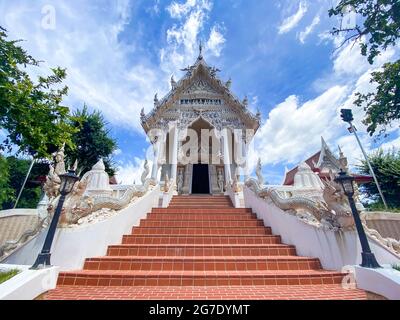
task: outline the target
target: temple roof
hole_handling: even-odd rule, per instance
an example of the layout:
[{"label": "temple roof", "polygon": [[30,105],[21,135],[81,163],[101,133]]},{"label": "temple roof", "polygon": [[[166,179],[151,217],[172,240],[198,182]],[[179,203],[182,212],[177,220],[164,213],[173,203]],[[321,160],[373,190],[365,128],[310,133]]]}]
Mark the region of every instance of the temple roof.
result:
[{"label": "temple roof", "polygon": [[[339,171],[340,167],[339,159],[332,152],[323,138],[321,138],[321,150],[316,153],[310,157],[306,160],[304,162],[308,164],[314,173],[315,172],[322,179],[329,179],[329,169],[331,169],[335,172]],[[293,185],[295,176],[298,171],[299,165],[290,170],[286,170],[283,185]],[[358,184],[367,183],[372,181],[372,177],[367,175],[356,174],[352,174]]]},{"label": "temple roof", "polygon": [[195,63],[191,66],[181,69],[186,74],[177,82],[171,77],[171,89],[167,95],[159,101],[157,96],[155,96],[154,107],[152,111],[146,115],[142,109],[141,120],[142,126],[146,132],[162,117],[163,113],[174,105],[191,86],[200,78],[204,80],[207,87],[212,90],[212,93],[217,94],[224,100],[225,104],[231,107],[238,115],[241,120],[245,123],[247,128],[250,129],[258,130],[260,123],[260,114],[258,111],[257,115],[252,114],[247,108],[247,97],[242,102],[230,91],[231,80],[224,82],[218,78],[217,74],[220,70],[214,67],[210,67],[206,62],[202,53],[202,47],[200,44],[200,50],[199,55]]}]

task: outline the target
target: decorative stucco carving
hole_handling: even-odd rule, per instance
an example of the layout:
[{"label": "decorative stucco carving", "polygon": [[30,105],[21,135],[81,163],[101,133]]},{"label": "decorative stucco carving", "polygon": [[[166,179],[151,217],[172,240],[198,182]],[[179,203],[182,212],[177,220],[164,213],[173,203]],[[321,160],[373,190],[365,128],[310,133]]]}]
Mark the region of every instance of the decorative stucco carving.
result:
[{"label": "decorative stucco carving", "polygon": [[373,229],[368,228],[367,224],[363,223],[364,228],[368,236],[375,240],[376,241],[380,244],[387,248],[392,252],[400,256],[400,241],[390,238],[386,238],[382,237],[378,231]]},{"label": "decorative stucco carving", "polygon": [[31,238],[38,234],[41,229],[46,225],[48,218],[48,217],[42,218],[44,217],[38,217],[36,222],[33,226],[33,227],[27,230],[20,235],[18,239],[14,240],[9,240],[0,246],[0,260],[3,259],[13,251],[25,243]]},{"label": "decorative stucco carving", "polygon": [[260,198],[269,199],[280,209],[291,212],[307,223],[320,227],[326,227],[330,229],[351,229],[355,226],[348,203],[342,191],[338,187],[335,182],[331,181],[326,182],[324,189],[302,189],[291,187],[279,188],[281,187],[272,187],[262,188],[256,179],[250,179],[246,181],[246,186],[258,195]]},{"label": "decorative stucco carving", "polygon": [[155,181],[149,179],[145,181],[144,186],[128,186],[122,197],[118,198],[111,196],[97,195],[89,195],[85,194],[85,191],[88,181],[81,181],[76,184],[72,193],[66,199],[60,220],[60,224],[64,226],[77,223],[80,219],[100,210],[107,209],[118,211],[124,209],[133,201],[138,198],[143,196],[150,188],[155,185]]},{"label": "decorative stucco carving", "polygon": [[[107,209],[117,211],[127,207],[136,198],[143,196],[151,187],[157,185],[156,181],[146,178],[149,174],[149,167],[146,159],[144,166],[144,171],[141,178],[142,182],[142,186],[127,186],[122,196],[118,197],[112,196],[113,188],[109,184],[109,178],[105,170],[104,162],[101,160],[93,166],[92,170],[86,173],[79,182],[76,183],[73,190],[66,198],[60,220],[60,225],[65,226],[75,224],[81,219],[90,215],[98,211]],[[49,199],[47,210],[49,215],[53,214],[59,199],[60,178],[51,165],[50,170],[45,182],[44,189],[46,194]],[[58,151],[56,159],[57,172],[63,172],[62,165],[65,168],[63,153]]]},{"label": "decorative stucco carving", "polygon": [[[181,70],[187,73],[178,83],[171,77],[171,90],[162,100],[155,99],[154,108],[148,116],[143,115],[141,118],[143,127],[147,133],[152,129],[167,129],[162,121],[163,119],[168,121],[180,121],[182,112],[192,111],[193,105],[200,106],[203,110],[202,116],[216,128],[220,130],[223,128],[242,129],[249,128],[257,130],[260,124],[259,119],[253,115],[239,99],[230,91],[231,81],[225,83],[218,79],[217,74],[220,70],[214,67],[208,66],[203,58],[198,58],[195,64]],[[182,125],[183,128],[189,123],[197,118],[199,115],[192,114],[188,123]],[[214,115],[208,114],[210,112],[216,113]],[[187,119],[187,114],[182,118]]]}]

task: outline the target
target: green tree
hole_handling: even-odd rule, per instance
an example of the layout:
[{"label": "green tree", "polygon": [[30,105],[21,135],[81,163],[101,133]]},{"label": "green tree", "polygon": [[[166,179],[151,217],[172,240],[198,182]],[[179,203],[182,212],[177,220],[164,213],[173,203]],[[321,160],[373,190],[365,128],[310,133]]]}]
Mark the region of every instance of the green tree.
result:
[{"label": "green tree", "polygon": [[[46,161],[35,162],[28,179],[27,183],[22,193],[17,206],[19,208],[36,208],[42,194],[41,185],[46,175],[47,175],[49,163]],[[3,158],[7,161],[9,180],[8,178],[7,187],[11,194],[1,205],[3,209],[8,209],[13,208],[16,199],[19,193],[31,163],[31,160],[18,158],[14,156]]]},{"label": "green tree", "polygon": [[97,163],[100,158],[103,158],[106,168],[107,173],[112,177],[115,173],[116,169],[112,159],[112,153],[117,149],[117,143],[110,135],[110,131],[107,127],[107,123],[104,119],[103,115],[98,111],[89,112],[86,106],[85,106],[80,110],[75,111],[73,115],[75,120],[72,121],[72,126],[80,128],[80,131],[72,135],[72,142],[76,147],[73,149],[67,146],[65,150],[66,160],[67,164],[71,166],[75,160],[78,160],[78,167],[82,175],[91,169],[93,165]]},{"label": "green tree", "polygon": [[13,199],[13,191],[9,186],[9,168],[8,163],[6,158],[0,155],[0,207],[2,206],[4,202],[9,201]]},{"label": "green tree", "polygon": [[[389,152],[385,153],[381,150],[380,150],[368,156],[380,184],[381,188],[389,207],[396,208],[400,208],[400,151],[393,150]],[[375,183],[371,182],[362,186],[361,190],[366,196],[381,205],[382,203]],[[360,165],[357,167],[361,174],[370,174],[368,166],[365,161],[361,161]]]},{"label": "green tree", "polygon": [[64,143],[73,148],[71,137],[77,130],[70,123],[71,118],[68,107],[61,105],[63,97],[67,94],[68,88],[61,85],[66,76],[65,69],[57,68],[51,69],[51,75],[45,77],[39,76],[36,83],[32,81],[26,70],[26,66],[38,67],[40,63],[18,45],[18,41],[7,41],[7,31],[0,26],[0,129],[5,129],[6,139],[0,142],[0,151],[9,150],[16,145],[19,153],[27,153],[37,158],[47,158]]},{"label": "green tree", "polygon": [[[335,35],[342,34],[346,36],[344,44],[351,41],[359,43],[362,55],[366,56],[370,64],[373,64],[375,58],[388,48],[396,45],[400,36],[400,1],[396,0],[341,0],[336,7],[329,10],[329,15],[343,17],[349,9],[354,10],[362,22],[362,25],[358,24],[349,28],[334,28],[331,33]],[[376,91],[367,94],[357,93],[356,96],[355,105],[363,107],[366,113],[366,116],[363,121],[367,128],[368,133],[372,136],[377,132],[378,127],[383,128],[378,131],[378,136],[385,133],[388,127],[396,120],[400,119],[400,60],[384,64],[381,70],[373,72],[370,82],[376,86]]]}]

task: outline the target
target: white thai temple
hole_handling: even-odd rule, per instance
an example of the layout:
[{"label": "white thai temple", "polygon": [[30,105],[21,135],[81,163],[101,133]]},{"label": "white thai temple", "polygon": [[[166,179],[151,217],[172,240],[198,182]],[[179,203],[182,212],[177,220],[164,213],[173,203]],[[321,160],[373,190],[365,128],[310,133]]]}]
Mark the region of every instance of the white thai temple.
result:
[{"label": "white thai temple", "polygon": [[242,102],[230,91],[231,80],[225,82],[218,78],[219,69],[208,65],[202,55],[202,49],[200,44],[200,52],[195,64],[184,69],[185,75],[178,83],[171,77],[171,91],[160,101],[156,95],[154,102],[154,109],[146,116],[142,110],[141,121],[145,132],[149,135],[154,146],[155,159],[152,170],[152,179],[157,179],[161,167],[161,181],[167,176],[175,182],[180,194],[220,194],[224,192],[226,183],[232,181],[235,175],[241,175],[246,176],[248,146],[253,136],[260,126],[260,114],[254,115],[249,111],[247,97]]}]

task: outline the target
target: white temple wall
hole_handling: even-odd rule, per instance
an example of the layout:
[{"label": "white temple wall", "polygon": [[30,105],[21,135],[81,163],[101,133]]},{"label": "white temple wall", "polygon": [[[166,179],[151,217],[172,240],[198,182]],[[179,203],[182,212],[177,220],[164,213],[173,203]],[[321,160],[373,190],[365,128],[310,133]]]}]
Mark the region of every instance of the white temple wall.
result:
[{"label": "white temple wall", "polygon": [[[355,265],[361,263],[361,248],[358,236],[356,231],[336,232],[315,227],[307,224],[301,221],[295,216],[283,211],[277,207],[271,202],[260,198],[252,191],[248,188],[244,186],[244,198],[246,208],[251,208],[258,218],[263,220],[265,225],[271,227],[274,234],[280,235],[282,239],[282,243],[296,246],[297,254],[301,256],[315,257],[319,258],[324,269],[328,269],[341,271],[344,266]],[[380,264],[399,264],[400,260],[397,256],[374,241],[369,239],[371,248]]]},{"label": "white temple wall", "polygon": [[[108,219],[96,223],[79,226],[72,228],[61,228],[57,229],[51,252],[51,264],[60,267],[62,271],[69,270],[82,269],[85,259],[91,257],[104,256],[109,245],[120,244],[123,235],[130,234],[133,226],[138,226],[141,219],[144,219],[153,207],[157,207],[160,193],[159,187],[156,187],[145,195],[129,206]],[[11,264],[28,265],[32,265],[41,249],[48,229],[46,228],[40,234],[7,258],[3,263]]]}]

